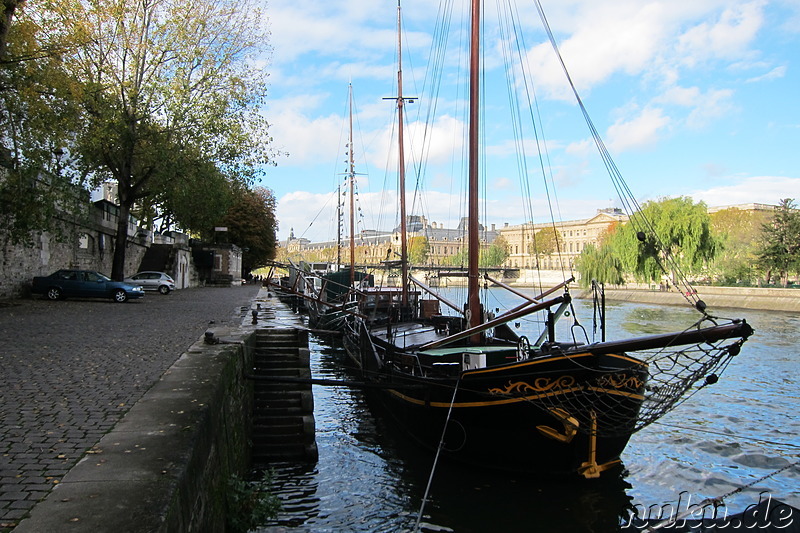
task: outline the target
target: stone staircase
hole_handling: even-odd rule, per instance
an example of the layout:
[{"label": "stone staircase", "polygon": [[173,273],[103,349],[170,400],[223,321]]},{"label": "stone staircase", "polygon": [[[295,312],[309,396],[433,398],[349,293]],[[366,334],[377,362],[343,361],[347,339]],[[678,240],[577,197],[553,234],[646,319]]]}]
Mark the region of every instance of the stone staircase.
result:
[{"label": "stone staircase", "polygon": [[287,383],[259,380],[258,376],[297,378],[311,378],[309,362],[308,332],[294,328],[282,329],[269,328],[257,330],[253,373],[256,377],[254,384],[254,401],[252,443],[252,462],[257,465],[283,461],[317,461],[318,451],[315,438],[314,402],[310,383]]}]

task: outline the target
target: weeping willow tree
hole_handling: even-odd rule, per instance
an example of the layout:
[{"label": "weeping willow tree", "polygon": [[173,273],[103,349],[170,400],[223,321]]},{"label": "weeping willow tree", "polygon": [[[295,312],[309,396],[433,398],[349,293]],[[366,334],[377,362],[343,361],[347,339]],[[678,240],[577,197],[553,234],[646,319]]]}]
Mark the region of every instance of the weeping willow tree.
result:
[{"label": "weeping willow tree", "polygon": [[665,272],[670,274],[673,285],[678,285],[680,279],[685,276],[704,272],[721,247],[711,230],[711,223],[705,204],[701,202],[695,204],[689,196],[663,199],[645,203],[641,211],[633,214],[628,223],[620,226],[604,240],[599,248],[588,247],[580,257],[578,270],[586,283],[594,279],[608,283],[621,283],[620,275],[629,274],[640,282],[658,282],[662,280]]},{"label": "weeping willow tree", "polygon": [[620,285],[625,282],[622,263],[609,246],[602,245],[598,247],[593,244],[587,244],[576,262],[575,268],[580,274],[580,285],[583,287],[590,287],[592,280],[605,284]]}]

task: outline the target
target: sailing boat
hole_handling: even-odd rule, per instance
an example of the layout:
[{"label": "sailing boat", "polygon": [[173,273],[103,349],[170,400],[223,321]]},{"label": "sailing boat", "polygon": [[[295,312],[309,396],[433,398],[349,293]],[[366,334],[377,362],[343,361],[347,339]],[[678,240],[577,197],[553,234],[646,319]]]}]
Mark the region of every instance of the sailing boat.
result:
[{"label": "sailing boat", "polygon": [[[480,0],[471,0],[469,147],[468,301],[463,308],[441,297],[422,299],[420,290],[408,290],[409,281],[430,295],[433,291],[409,275],[405,230],[402,234],[402,286],[363,292],[358,304],[361,317],[351,316],[345,326],[345,347],[366,381],[370,383],[389,414],[411,438],[451,459],[490,468],[595,478],[615,469],[631,435],[674,407],[699,381],[713,382],[717,373],[736,355],[753,330],[743,319],[723,323],[707,314],[701,301],[696,307],[704,317],[684,331],[621,341],[583,342],[557,339],[555,323],[574,314],[569,287],[571,279],[531,298],[479,272],[478,173]],[[500,285],[524,298],[520,305],[496,317],[486,312],[479,299],[481,279]],[[515,333],[508,323],[536,311],[546,315],[545,326],[539,338],[532,341]],[[405,224],[403,133],[399,132],[401,225]],[[402,92],[402,64],[399,60],[397,108],[401,127],[404,99]],[[461,314],[450,316],[439,313],[441,303]],[[398,1],[398,31],[401,21]]]},{"label": "sailing boat", "polygon": [[[317,272],[289,265],[296,274],[296,279],[289,290],[290,293],[303,298],[311,326],[319,331],[337,332],[341,330],[348,315],[356,312],[352,309],[356,306],[355,295],[359,289],[373,285],[373,276],[365,272],[356,270],[355,259],[355,166],[353,132],[353,91],[351,83],[348,88],[349,125],[347,186],[349,202],[349,263],[347,269],[341,269],[341,227],[337,233],[337,258],[336,267],[333,271]],[[341,194],[337,193],[337,210],[342,209]],[[341,225],[341,214],[338,219]]]}]

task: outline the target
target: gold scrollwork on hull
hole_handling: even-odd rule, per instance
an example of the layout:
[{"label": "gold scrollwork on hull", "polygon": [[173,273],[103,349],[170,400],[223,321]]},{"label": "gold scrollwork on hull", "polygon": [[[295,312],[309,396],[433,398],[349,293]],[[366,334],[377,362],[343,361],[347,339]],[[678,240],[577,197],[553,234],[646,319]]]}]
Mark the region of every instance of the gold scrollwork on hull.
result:
[{"label": "gold scrollwork on hull", "polygon": [[624,373],[620,373],[616,374],[607,374],[600,377],[596,380],[597,385],[602,388],[625,389],[639,390],[643,389],[645,384],[643,380],[636,376],[634,376]]},{"label": "gold scrollwork on hull", "polygon": [[518,394],[551,392],[562,389],[574,389],[576,386],[576,381],[574,377],[569,375],[565,375],[554,379],[545,377],[536,378],[533,382],[533,384],[521,381],[515,382],[509,381],[508,385],[504,388],[491,388],[487,391],[492,394],[502,394],[520,393]]}]

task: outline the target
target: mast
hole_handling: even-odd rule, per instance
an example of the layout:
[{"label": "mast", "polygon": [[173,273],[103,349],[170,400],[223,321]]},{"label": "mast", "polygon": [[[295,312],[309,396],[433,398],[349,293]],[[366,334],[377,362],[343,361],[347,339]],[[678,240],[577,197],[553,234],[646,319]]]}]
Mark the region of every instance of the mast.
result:
[{"label": "mast", "polygon": [[404,104],[402,74],[401,16],[401,9],[400,0],[398,0],[397,9],[398,57],[398,94],[397,99],[398,121],[398,172],[400,211],[401,240],[402,306],[406,307],[408,303],[408,273],[407,227],[406,212],[405,187],[405,169],[403,115]]},{"label": "mast", "polygon": [[342,207],[341,182],[339,182],[337,186],[337,248],[336,271],[339,271],[341,263],[341,259],[342,231],[342,212],[341,214]]},{"label": "mast", "polygon": [[349,85],[349,175],[349,205],[350,211],[349,215],[350,231],[350,262],[349,273],[350,287],[354,287],[355,250],[354,231],[355,233],[354,212],[354,185],[355,179],[353,137],[353,99],[352,82]]},{"label": "mast", "polygon": [[[468,212],[468,298],[467,306],[468,313],[468,328],[475,328],[481,324],[481,309],[479,297],[480,284],[479,275],[479,253],[480,249],[479,232],[479,216],[478,212],[479,202],[479,183],[478,179],[479,161],[478,157],[479,139],[479,86],[480,28],[480,0],[472,0],[470,52],[469,124],[469,155],[468,178],[469,191]],[[480,333],[469,337],[472,343],[480,343]]]}]

